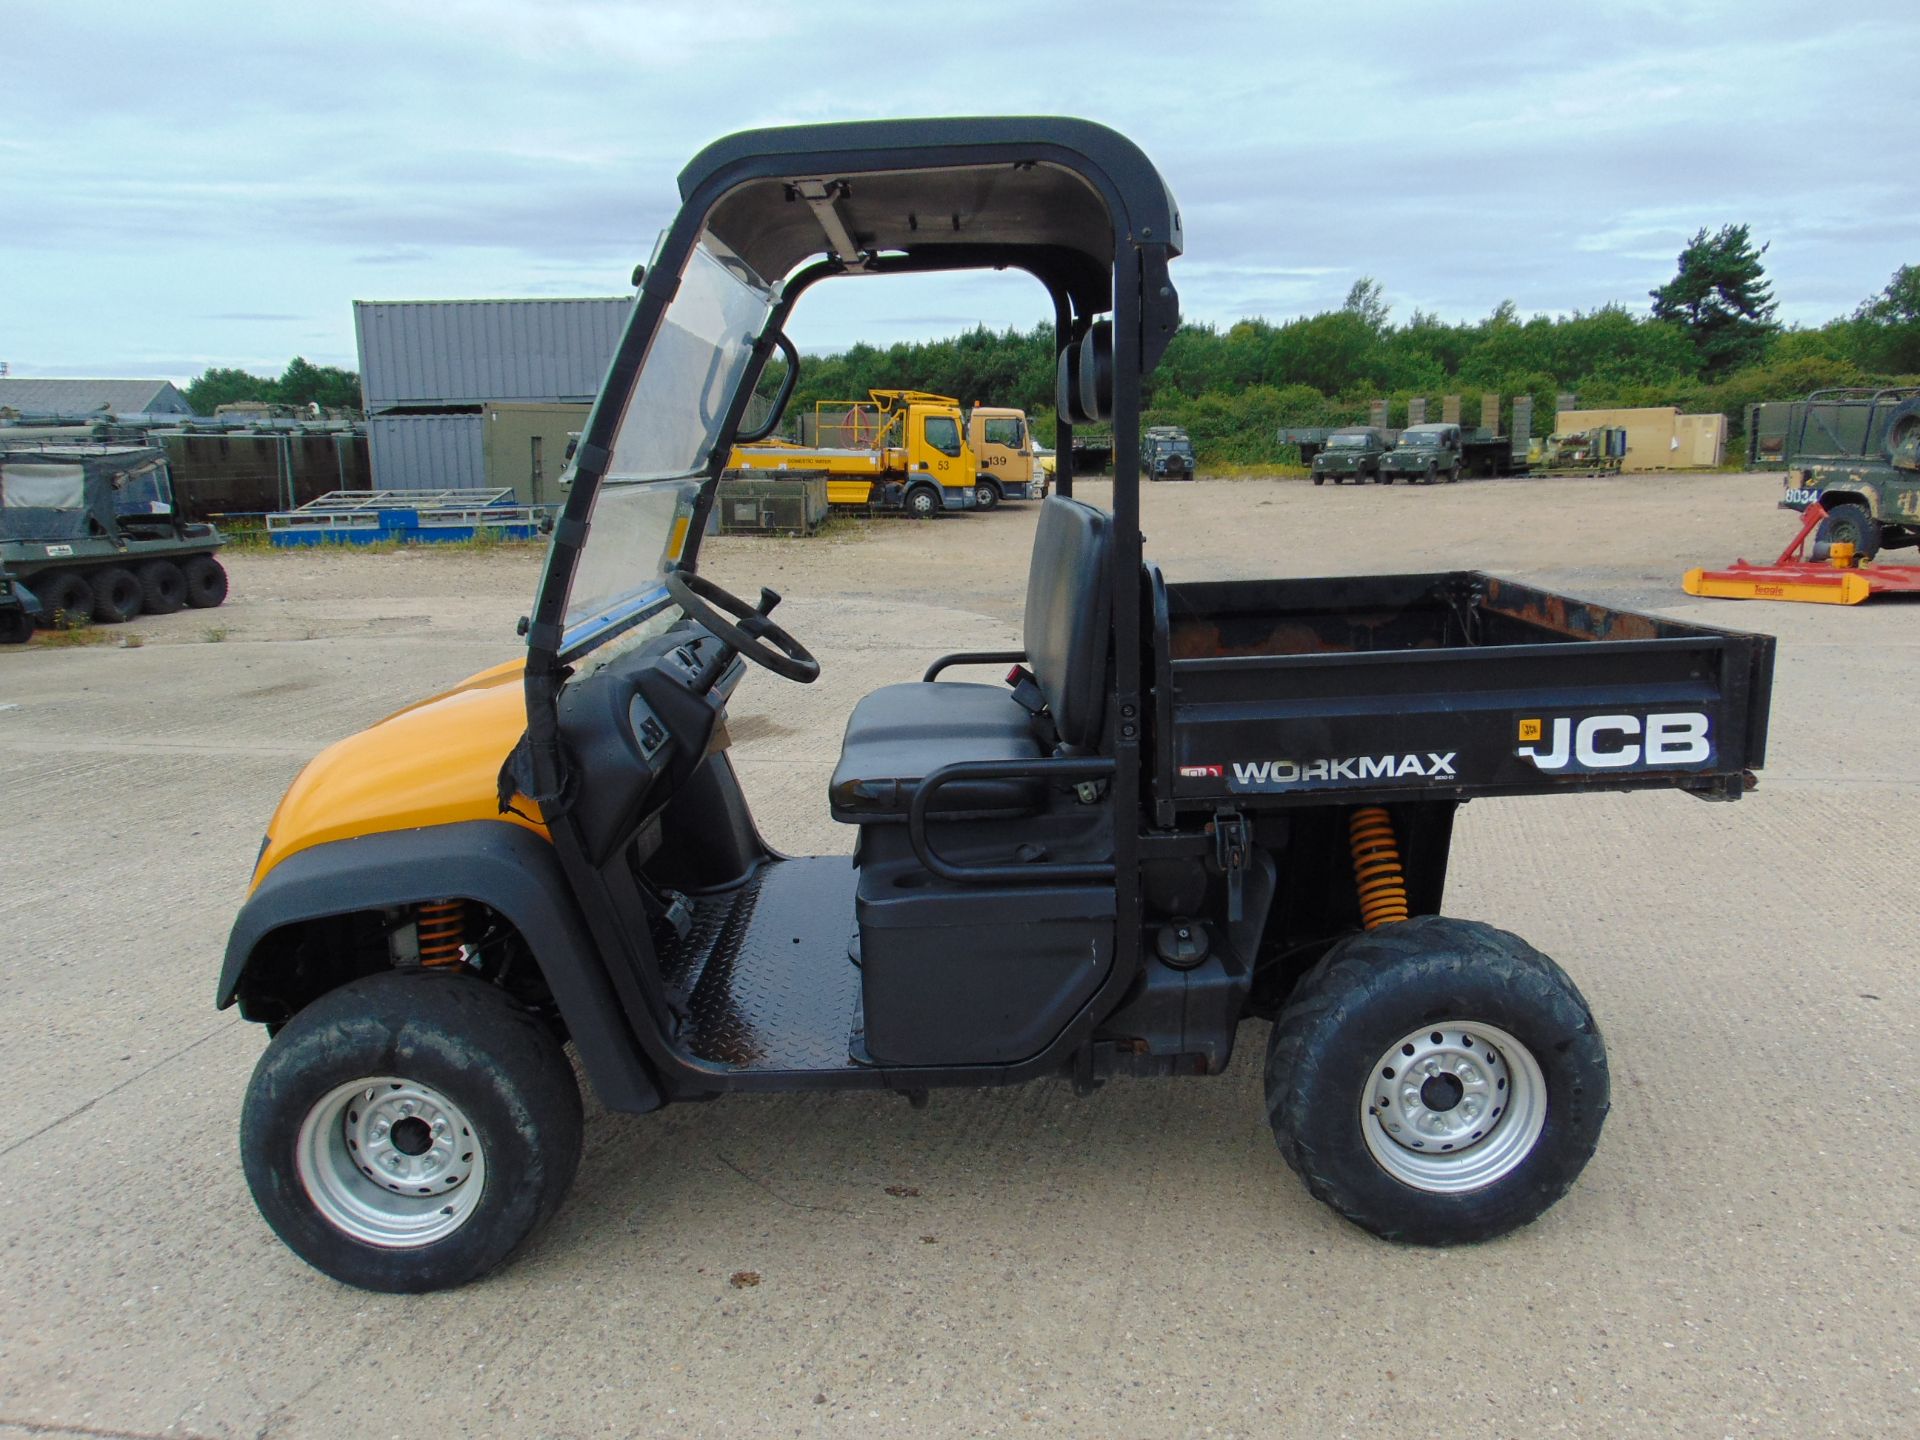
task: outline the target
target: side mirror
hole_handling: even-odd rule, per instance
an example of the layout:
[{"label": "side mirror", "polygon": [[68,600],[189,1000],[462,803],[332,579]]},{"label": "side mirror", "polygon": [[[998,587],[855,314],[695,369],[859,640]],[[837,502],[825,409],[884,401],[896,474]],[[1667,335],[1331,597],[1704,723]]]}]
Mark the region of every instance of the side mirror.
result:
[{"label": "side mirror", "polygon": [[[750,442],[766,438],[777,426],[796,385],[800,370],[798,352],[783,331],[772,336],[772,346],[781,353],[784,364],[784,371],[778,391],[768,403],[766,413],[758,423],[743,426],[734,437],[736,442]],[[754,375],[752,383],[756,390],[773,356],[770,351]]]}]

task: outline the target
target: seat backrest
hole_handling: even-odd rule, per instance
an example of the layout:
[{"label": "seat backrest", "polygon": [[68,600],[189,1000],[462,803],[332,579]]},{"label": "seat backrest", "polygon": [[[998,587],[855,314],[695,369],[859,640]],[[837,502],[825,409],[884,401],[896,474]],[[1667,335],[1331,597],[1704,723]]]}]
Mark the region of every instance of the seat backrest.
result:
[{"label": "seat backrest", "polygon": [[1044,501],[1039,515],[1029,573],[1024,622],[1024,643],[1029,665],[1046,700],[1061,741],[1077,747],[1097,746],[1100,738],[1108,680],[1112,517],[1102,510],[1070,498],[1054,496]]}]

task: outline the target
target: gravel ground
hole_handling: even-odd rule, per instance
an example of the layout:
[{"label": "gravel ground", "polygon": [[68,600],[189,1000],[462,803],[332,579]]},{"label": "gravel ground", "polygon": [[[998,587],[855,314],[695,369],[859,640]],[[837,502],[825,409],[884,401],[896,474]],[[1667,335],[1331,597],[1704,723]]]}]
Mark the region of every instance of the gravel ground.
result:
[{"label": "gravel ground", "polygon": [[[1908,976],[1920,840],[1904,815],[1920,774],[1901,716],[1920,698],[1913,610],[1689,601],[1676,582],[1685,565],[1773,554],[1789,530],[1772,476],[1473,482],[1427,491],[1231,480],[1148,489],[1147,548],[1173,579],[1477,566],[1603,600],[1781,636],[1770,763],[1757,794],[1733,807],[1668,794],[1476,803],[1461,814],[1448,910],[1512,927],[1559,959],[1589,994],[1612,1048],[1615,1108],[1597,1156],[1574,1192],[1539,1224],[1496,1244],[1442,1253],[1390,1247],[1311,1202],[1274,1153],[1257,1098],[1265,1027],[1251,1024],[1224,1079],[1112,1084],[1085,1101],[1057,1082],[986,1094],[940,1092],[924,1113],[878,1095],[741,1098],[632,1118],[589,1107],[586,1157],[568,1205],[516,1264],[462,1293],[400,1300],[345,1290],[296,1262],[255,1215],[235,1155],[238,1101],[264,1035],[210,1004],[222,945],[267,815],[305,757],[400,705],[509,655],[541,561],[534,552],[235,555],[229,606],[124,626],[140,642],[0,652],[0,771],[9,805],[0,876],[0,1436],[921,1435],[1589,1434],[1810,1436],[1908,1432],[1920,1407],[1914,1368],[1917,1014]],[[783,849],[846,852],[852,835],[827,819],[824,789],[847,708],[873,685],[914,677],[933,653],[1014,642],[1033,507],[980,516],[841,527],[821,542],[715,541],[709,569],[739,591],[767,582],[790,597],[781,617],[827,665],[807,690],[755,672],[735,701],[736,759],[765,832]]]}]

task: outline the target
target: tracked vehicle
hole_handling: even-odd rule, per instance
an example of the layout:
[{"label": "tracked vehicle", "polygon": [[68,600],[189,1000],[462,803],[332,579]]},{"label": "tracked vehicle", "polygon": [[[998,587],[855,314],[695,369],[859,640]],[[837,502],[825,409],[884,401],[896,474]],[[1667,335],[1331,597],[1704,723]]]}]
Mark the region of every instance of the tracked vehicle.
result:
[{"label": "tracked vehicle", "polygon": [[[1180,212],[1147,157],[1114,131],[1063,118],[866,122],[740,133],[697,155],[587,428],[519,657],[334,746],[308,765],[271,820],[216,990],[272,1034],[242,1105],[241,1161],[264,1217],[299,1256],[344,1282],[399,1292],[460,1285],[499,1265],[561,1202],[582,1148],[582,1106],[566,1044],[605,1107],[633,1111],[739,1093],[859,1088],[922,1101],[939,1088],[1219,1075],[1243,1034],[1267,1047],[1265,1105],[1282,1154],[1317,1196],[1377,1235],[1432,1245],[1486,1239],[1532,1220],[1569,1188],[1596,1145],[1610,1094],[1599,1025],[1560,967],[1510,933],[1440,914],[1455,808],[1472,797],[1674,787],[1708,798],[1736,799],[1764,755],[1772,641],[1599,607],[1472,571],[1318,580],[1169,579],[1142,550],[1141,387],[1176,329]],[[1059,490],[1038,508],[1021,650],[931,656],[923,680],[876,689],[854,706],[822,805],[856,832],[852,856],[783,856],[761,839],[728,755],[727,707],[741,684],[813,682],[821,664],[773,618],[779,595],[730,595],[700,570],[701,535],[750,391],[796,304],[820,283],[969,268],[1024,270],[1051,295],[1058,343]],[[1074,426],[1111,426],[1112,511],[1074,496]],[[1011,665],[1006,686],[953,677]]]}]

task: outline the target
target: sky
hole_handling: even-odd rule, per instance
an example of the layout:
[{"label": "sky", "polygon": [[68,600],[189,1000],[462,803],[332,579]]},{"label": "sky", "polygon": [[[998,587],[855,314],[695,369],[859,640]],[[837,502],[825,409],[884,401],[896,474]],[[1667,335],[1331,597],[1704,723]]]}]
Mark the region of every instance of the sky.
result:
[{"label": "sky", "polygon": [[[1846,5],[1352,0],[1343,3],[973,3],[962,8],[672,0],[329,0],[325,5],[204,0],[0,0],[0,358],[15,376],[153,376],[183,381],[216,364],[276,374],[293,355],[356,369],[353,300],[622,294],[674,210],[678,168],[710,139],[760,125],[934,114],[1076,114],[1115,126],[1146,149],[1181,202],[1187,250],[1173,270],[1186,317],[1224,326],[1249,315],[1279,320],[1337,306],[1356,277],[1378,278],[1394,314],[1477,320],[1510,298],[1524,314],[1645,304],[1694,230],[1740,221],[1763,243],[1783,321],[1816,324],[1848,311],[1920,254],[1920,173],[1910,157],[1920,10],[1914,0],[1850,0]],[[798,309],[789,330],[804,351],[1033,324],[1051,313],[1030,278],[995,275],[820,287]]]}]

